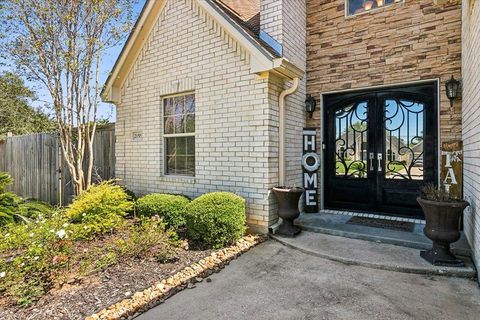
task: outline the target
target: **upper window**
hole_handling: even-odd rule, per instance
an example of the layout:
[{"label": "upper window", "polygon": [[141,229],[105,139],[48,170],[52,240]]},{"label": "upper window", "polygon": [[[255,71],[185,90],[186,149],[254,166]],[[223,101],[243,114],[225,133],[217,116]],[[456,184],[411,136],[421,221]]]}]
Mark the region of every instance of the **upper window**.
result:
[{"label": "upper window", "polygon": [[165,173],[172,175],[180,175],[195,176],[195,98],[194,94],[184,94],[175,96],[168,97],[163,100],[163,110],[165,147],[166,153],[165,157],[166,165]]},{"label": "upper window", "polygon": [[347,14],[349,15],[353,15],[370,11],[379,8],[390,5],[395,3],[404,2],[404,0],[346,0],[347,8]]}]

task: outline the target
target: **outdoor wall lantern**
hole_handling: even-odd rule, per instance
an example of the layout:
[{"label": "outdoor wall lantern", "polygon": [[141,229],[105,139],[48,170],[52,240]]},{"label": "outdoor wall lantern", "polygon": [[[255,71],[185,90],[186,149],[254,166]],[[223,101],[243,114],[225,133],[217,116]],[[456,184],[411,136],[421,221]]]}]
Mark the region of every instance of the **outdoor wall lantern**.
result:
[{"label": "outdoor wall lantern", "polygon": [[449,98],[451,105],[452,109],[453,107],[453,101],[458,97],[458,93],[460,84],[460,81],[456,80],[453,75],[452,75],[451,79],[446,82],[446,93],[448,98]]},{"label": "outdoor wall lantern", "polygon": [[311,119],[316,108],[316,102],[315,98],[308,94],[305,102],[306,108],[306,112],[309,113],[309,116]]}]

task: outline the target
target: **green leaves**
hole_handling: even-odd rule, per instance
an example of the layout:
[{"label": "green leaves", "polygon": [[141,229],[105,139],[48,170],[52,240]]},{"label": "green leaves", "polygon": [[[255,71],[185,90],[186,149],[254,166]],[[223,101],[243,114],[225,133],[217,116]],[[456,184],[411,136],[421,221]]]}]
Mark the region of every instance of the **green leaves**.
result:
[{"label": "green leaves", "polygon": [[245,200],[239,196],[232,193],[224,192],[213,192],[201,196],[193,200],[187,207],[187,233],[192,240],[200,241],[214,248],[219,248],[232,243],[242,237],[246,229]]},{"label": "green leaves", "polygon": [[190,202],[186,197],[178,195],[162,194],[150,194],[138,199],[136,206],[138,215],[150,217],[157,215],[164,220],[167,226],[176,229],[185,225],[185,208]]},{"label": "green leaves", "polygon": [[56,129],[56,123],[41,111],[37,110],[30,105],[30,101],[35,98],[35,94],[27,87],[19,76],[10,72],[0,74],[0,137],[5,136],[7,132],[11,132],[16,135],[32,133],[52,131]]}]

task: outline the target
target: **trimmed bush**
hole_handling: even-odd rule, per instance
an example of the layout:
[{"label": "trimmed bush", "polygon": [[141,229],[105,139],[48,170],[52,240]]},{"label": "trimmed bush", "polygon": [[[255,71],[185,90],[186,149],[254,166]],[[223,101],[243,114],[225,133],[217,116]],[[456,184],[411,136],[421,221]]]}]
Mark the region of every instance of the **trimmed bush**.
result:
[{"label": "trimmed bush", "polygon": [[200,241],[214,248],[220,248],[232,243],[241,238],[246,230],[245,200],[241,197],[232,193],[224,192],[215,192],[203,195],[190,202],[186,209],[187,214],[186,217],[187,234],[193,240]]},{"label": "trimmed bush", "polygon": [[123,217],[127,215],[129,211],[133,210],[133,203],[122,187],[114,184],[111,180],[92,186],[74,199],[73,203],[68,206],[65,212],[66,216],[74,223],[80,223],[84,224],[82,228],[85,232],[84,237],[89,238],[92,234],[99,233],[104,233],[122,225]]},{"label": "trimmed bush", "polygon": [[137,214],[141,216],[146,216],[148,217],[156,215],[162,218],[164,222],[167,226],[175,229],[185,225],[185,214],[186,206],[190,203],[189,199],[181,195],[161,194],[150,194],[140,198],[137,202]]}]

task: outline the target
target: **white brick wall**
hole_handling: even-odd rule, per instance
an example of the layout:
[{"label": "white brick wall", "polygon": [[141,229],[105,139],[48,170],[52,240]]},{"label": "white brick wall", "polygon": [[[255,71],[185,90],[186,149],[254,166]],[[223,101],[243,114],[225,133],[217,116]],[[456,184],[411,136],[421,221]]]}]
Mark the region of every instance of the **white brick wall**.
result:
[{"label": "white brick wall", "polygon": [[480,53],[480,1],[476,0],[476,4],[473,4],[474,0],[463,0],[462,33],[462,41],[463,97],[463,124],[464,160],[464,192],[466,199],[470,202],[471,206],[465,212],[465,231],[472,247],[477,267],[480,267]]},{"label": "white brick wall", "polygon": [[[147,42],[122,90],[122,102],[117,108],[117,176],[125,180],[125,184],[139,194],[158,192],[178,193],[194,197],[206,192],[218,190],[235,192],[247,199],[248,222],[266,232],[269,220],[268,178],[269,172],[269,149],[274,147],[269,140],[272,123],[272,116],[269,107],[269,80],[250,73],[250,55],[231,38],[192,0],[170,0]],[[165,176],[162,113],[162,95],[194,90],[196,98],[196,178]],[[142,132],[142,138],[135,142],[132,138],[133,132]]]},{"label": "white brick wall", "polygon": [[[140,195],[155,192],[177,193],[195,197],[207,192],[220,190],[235,192],[247,199],[247,222],[258,231],[265,232],[277,219],[273,196],[268,189],[278,184],[278,96],[286,86],[284,80],[271,76],[258,76],[250,72],[250,54],[217,24],[192,0],[170,0],[155,26],[122,89],[122,100],[117,109],[116,145],[117,175],[127,186]],[[193,90],[196,97],[196,177],[173,177],[164,175],[164,145],[162,115],[162,96]],[[304,108],[305,85],[303,81],[299,92],[287,100],[287,177],[289,184],[301,185],[301,171],[300,167],[302,127],[305,121]],[[306,48],[295,52],[296,58],[304,60]],[[132,133],[141,133],[142,137],[133,141]],[[299,46],[298,41],[305,41],[301,36],[296,42],[291,40],[292,46]],[[289,24],[298,23],[298,19],[290,19]]]},{"label": "white brick wall", "polygon": [[[306,4],[305,0],[261,0],[261,29],[266,32],[283,45],[283,56],[297,66],[305,70],[306,68]],[[300,161],[302,154],[302,147],[300,139],[305,122],[305,114],[306,80],[304,76],[300,84],[298,92],[292,95],[287,97],[286,102],[286,167],[287,171],[286,182],[289,185],[301,186],[302,184]],[[278,99],[278,95],[281,90],[291,86],[291,83],[284,84],[274,80],[272,86],[277,86],[274,91],[278,93],[273,99]]]}]

